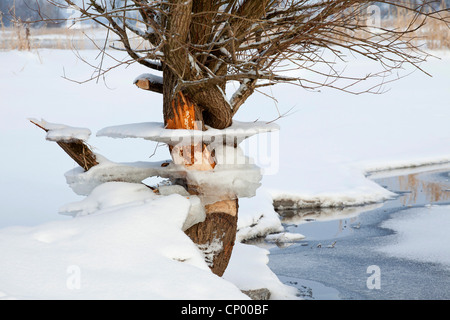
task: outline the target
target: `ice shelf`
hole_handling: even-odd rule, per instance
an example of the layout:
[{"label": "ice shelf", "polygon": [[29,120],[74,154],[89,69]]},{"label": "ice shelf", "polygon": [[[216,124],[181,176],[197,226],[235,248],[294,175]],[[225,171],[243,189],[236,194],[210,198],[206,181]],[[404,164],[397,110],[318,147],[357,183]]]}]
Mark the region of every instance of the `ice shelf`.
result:
[{"label": "ice shelf", "polygon": [[140,138],[168,144],[169,145],[191,145],[193,141],[200,141],[207,144],[216,145],[223,145],[224,143],[228,145],[235,145],[240,143],[246,139],[257,134],[271,132],[279,130],[279,126],[274,123],[268,123],[260,121],[254,122],[244,122],[234,121],[230,127],[221,130],[208,127],[206,131],[196,130],[172,129],[165,129],[163,123],[157,122],[148,122],[120,125],[107,127],[102,129],[97,133],[97,137],[124,138]]}]

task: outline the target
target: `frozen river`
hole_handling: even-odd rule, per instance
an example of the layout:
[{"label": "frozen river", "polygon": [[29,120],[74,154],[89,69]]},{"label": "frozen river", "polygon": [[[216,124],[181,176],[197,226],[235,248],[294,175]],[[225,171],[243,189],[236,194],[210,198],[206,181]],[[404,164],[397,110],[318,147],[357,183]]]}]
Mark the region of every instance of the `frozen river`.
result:
[{"label": "frozen river", "polygon": [[407,217],[412,212],[438,206],[450,204],[450,164],[436,168],[418,169],[400,172],[394,176],[389,172],[389,176],[378,173],[372,177],[378,183],[399,195],[396,199],[372,206],[330,210],[311,210],[292,212],[280,212],[287,230],[305,235],[305,240],[283,248],[277,247],[270,248],[270,259],[269,266],[283,282],[299,288],[302,296],[307,299],[450,299],[450,270],[445,265],[412,259],[401,258],[386,254],[378,249],[397,241],[393,230],[381,227],[383,222],[395,216]]}]

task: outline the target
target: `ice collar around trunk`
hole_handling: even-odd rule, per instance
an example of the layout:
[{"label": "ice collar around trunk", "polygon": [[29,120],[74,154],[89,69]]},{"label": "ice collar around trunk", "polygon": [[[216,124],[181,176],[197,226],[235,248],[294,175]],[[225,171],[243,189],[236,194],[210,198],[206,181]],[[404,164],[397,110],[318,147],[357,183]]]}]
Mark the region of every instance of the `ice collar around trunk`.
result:
[{"label": "ice collar around trunk", "polygon": [[157,122],[150,122],[130,124],[107,127],[101,130],[97,133],[97,137],[125,138],[140,138],[168,144],[169,145],[191,145],[193,140],[202,142],[213,146],[217,143],[231,145],[238,145],[244,140],[256,134],[278,131],[280,127],[274,123],[268,123],[260,121],[256,122],[245,122],[233,121],[232,126],[221,130],[208,127],[206,131],[177,129],[165,129],[163,123]]}]

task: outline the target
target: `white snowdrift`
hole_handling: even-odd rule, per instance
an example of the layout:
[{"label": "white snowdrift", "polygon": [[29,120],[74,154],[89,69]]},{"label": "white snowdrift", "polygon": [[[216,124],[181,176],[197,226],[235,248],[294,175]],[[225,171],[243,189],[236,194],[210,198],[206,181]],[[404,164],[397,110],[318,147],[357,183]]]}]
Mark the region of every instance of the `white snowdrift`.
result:
[{"label": "white snowdrift", "polygon": [[[282,284],[269,268],[265,267],[269,261],[269,251],[254,246],[237,243],[231,260],[228,268],[223,276],[224,279],[229,281],[238,285],[241,290],[252,290],[266,288],[271,292],[271,299],[277,300],[296,299],[297,289]],[[264,287],[260,286],[264,283]]]},{"label": "white snowdrift", "polygon": [[[240,290],[258,289],[267,287],[273,292],[273,298],[295,298],[295,290],[284,286],[267,266],[268,259],[266,250],[239,244],[233,254],[229,274],[246,274],[245,280],[231,276],[220,278],[212,274],[201,253],[182,230],[191,204],[187,199],[179,195],[156,197],[141,185],[117,182],[103,184],[84,200],[64,206],[61,211],[79,211],[80,215],[69,221],[53,222],[33,227],[12,227],[0,230],[0,286],[3,299],[213,299],[249,299]],[[242,256],[253,262],[250,266]]]},{"label": "white snowdrift", "polygon": [[[2,230],[0,234],[1,244],[0,282],[3,293],[19,299],[167,299],[204,299],[205,290],[210,298],[243,298],[237,288],[212,275],[196,247],[181,230],[189,205],[183,197],[172,196],[162,200],[156,200],[141,204],[134,202],[119,206],[115,205],[101,209],[95,214],[63,222],[55,222],[35,227],[13,227]],[[70,279],[68,272],[71,267],[80,269],[80,289],[73,289],[67,283]],[[207,282],[208,288],[201,284]]]},{"label": "white snowdrift", "polygon": [[[396,195],[366,177],[362,169],[353,169],[350,167],[332,166],[324,164],[317,172],[299,169],[294,177],[300,180],[298,184],[302,185],[308,180],[308,189],[303,191],[298,190],[295,186],[295,181],[288,181],[288,184],[292,185],[292,190],[284,190],[269,188],[270,193],[275,202],[278,209],[322,208],[333,207],[344,207],[357,206],[371,204],[395,197]],[[322,184],[322,175],[326,175],[328,183],[326,190]],[[288,204],[286,208],[282,207],[284,203]],[[266,179],[270,180],[271,176]]]},{"label": "white snowdrift", "polygon": [[251,198],[239,199],[238,229],[237,236],[237,241],[243,241],[265,236],[268,234],[280,232],[284,230],[278,214],[274,210],[270,196],[263,188],[258,189],[255,197]]},{"label": "white snowdrift", "polygon": [[134,204],[139,204],[158,199],[175,194],[181,196],[189,202],[189,208],[188,213],[181,229],[184,231],[195,224],[204,221],[205,217],[204,207],[199,196],[189,195],[185,189],[180,186],[165,186],[161,188],[159,194],[155,194],[152,190],[145,185],[140,183],[109,182],[101,184],[93,189],[91,193],[84,199],[78,202],[66,204],[59,209],[59,213],[76,217],[88,215],[112,206]]}]

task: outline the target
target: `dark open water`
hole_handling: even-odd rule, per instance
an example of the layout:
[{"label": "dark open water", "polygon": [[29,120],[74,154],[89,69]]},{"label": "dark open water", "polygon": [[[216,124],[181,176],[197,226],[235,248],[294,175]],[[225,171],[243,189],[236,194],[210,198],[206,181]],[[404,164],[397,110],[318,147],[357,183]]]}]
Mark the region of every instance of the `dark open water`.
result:
[{"label": "dark open water", "polygon": [[[392,230],[381,228],[380,224],[394,213],[407,214],[411,208],[450,204],[450,164],[440,166],[406,170],[396,172],[373,174],[372,179],[388,189],[398,194],[398,198],[382,203],[364,207],[333,209],[322,209],[278,212],[285,217],[283,221],[287,231],[301,233],[307,237],[302,241],[282,248],[276,247],[271,248],[269,267],[285,283],[298,288],[303,298],[320,300],[337,299],[358,299],[362,300],[389,299],[414,299],[427,300],[450,299],[450,271],[441,265],[390,257],[375,250],[393,240],[387,236],[394,234]],[[379,271],[378,275],[368,271],[369,266],[376,266]],[[370,284],[379,284],[379,288],[369,288],[367,282],[371,276]],[[380,275],[373,282],[371,277]]]}]

